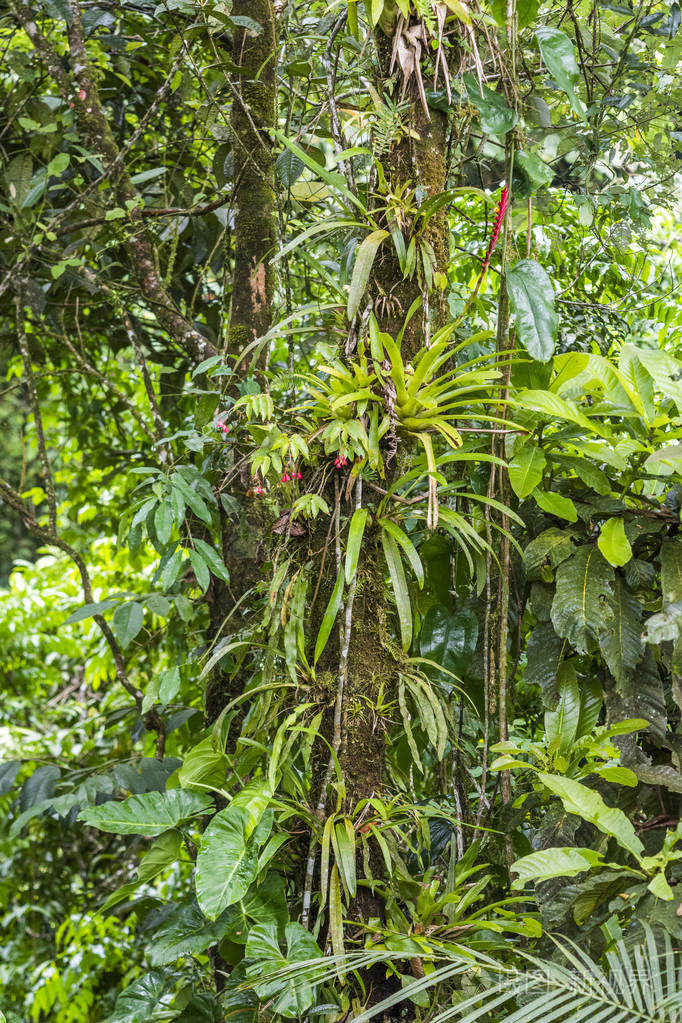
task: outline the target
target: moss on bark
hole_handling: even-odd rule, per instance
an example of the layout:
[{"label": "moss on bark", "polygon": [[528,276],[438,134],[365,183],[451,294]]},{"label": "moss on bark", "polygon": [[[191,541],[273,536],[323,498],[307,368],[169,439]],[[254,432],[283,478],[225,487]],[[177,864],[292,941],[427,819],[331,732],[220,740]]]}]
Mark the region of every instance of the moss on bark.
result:
[{"label": "moss on bark", "polygon": [[235,193],[235,211],[234,234],[235,245],[229,347],[230,353],[238,356],[253,339],[264,334],[270,326],[274,276],[271,260],[276,240],[274,174],[274,157],[270,130],[274,128],[276,115],[276,20],[272,0],[234,0],[231,14],[258,22],[262,30],[258,35],[243,27],[235,28],[233,40],[233,61],[241,68],[232,105],[232,125]]}]

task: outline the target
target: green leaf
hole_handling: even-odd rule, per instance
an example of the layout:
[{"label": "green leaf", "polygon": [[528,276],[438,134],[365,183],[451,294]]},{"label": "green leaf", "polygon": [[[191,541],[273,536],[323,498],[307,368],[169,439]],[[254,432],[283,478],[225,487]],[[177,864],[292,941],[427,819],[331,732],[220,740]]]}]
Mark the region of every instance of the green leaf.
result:
[{"label": "green leaf", "polygon": [[289,918],[285,886],[282,877],[275,871],[269,871],[265,878],[257,887],[252,886],[244,898],[231,906],[224,912],[228,923],[226,938],[237,944],[245,945],[249,934],[255,924],[273,924],[282,935]]},{"label": "green leaf", "polygon": [[566,34],[560,30],[545,26],[538,29],[535,33],[543,59],[550,74],[559,86],[568,96],[575,112],[584,120],[586,111],[584,105],[575,92],[575,87],[580,77],[580,73],[573,45]]},{"label": "green leaf", "polygon": [[578,816],[597,827],[602,832],[615,838],[619,845],[638,859],[644,851],[644,846],[636,834],[633,824],[620,809],[607,806],[599,793],[572,779],[562,776],[539,773],[538,778],[542,783],[562,800],[565,810]]},{"label": "green leaf", "polygon": [[664,872],[661,870],[651,881],[648,886],[648,890],[657,898],[666,901],[671,901],[674,897],[673,891],[666,879]]},{"label": "green leaf", "polygon": [[177,905],[164,920],[162,929],[154,932],[153,941],[149,944],[147,958],[152,967],[163,966],[173,962],[182,956],[193,956],[222,940],[229,926],[229,917],[224,913],[215,921],[208,921],[196,903]]},{"label": "green leaf", "polygon": [[180,669],[176,666],[162,672],[159,681],[158,695],[160,703],[165,707],[177,694],[181,684]]},{"label": "green leaf", "polygon": [[214,735],[208,735],[204,740],[189,750],[182,765],[178,770],[178,782],[182,788],[190,788],[194,785],[209,786],[217,789],[224,784],[229,760],[224,753],[214,748]]},{"label": "green leaf", "polygon": [[305,165],[298,155],[288,149],[284,149],[278,156],[275,164],[277,173],[285,188],[288,188],[298,180],[305,169]]},{"label": "green leaf", "polygon": [[[321,951],[312,935],[299,923],[291,922],[286,925],[285,934],[287,948],[285,957],[280,950],[276,927],[272,923],[259,925],[251,930],[246,944],[247,976],[257,982],[254,987],[261,1000],[270,1002],[269,1007],[272,1012],[290,1018],[304,1014],[311,1006],[315,998],[315,987],[324,974],[324,963]],[[268,976],[298,962],[306,962],[320,958],[320,969],[316,970],[309,967],[299,970],[288,970],[284,975],[271,978]]]},{"label": "green leaf", "polygon": [[6,795],[12,788],[21,767],[21,761],[17,760],[10,760],[0,763],[0,797]]},{"label": "green leaf", "polygon": [[68,617],[64,624],[73,624],[79,621],[84,620],[98,614],[102,614],[113,607],[117,606],[120,602],[120,598],[108,598],[102,601],[87,604],[79,608]]},{"label": "green leaf", "polygon": [[390,533],[402,549],[414,572],[421,589],[424,584],[424,569],[418,553],[412,542],[401,528],[395,523],[389,519],[381,518],[376,521],[380,527]]},{"label": "green leaf", "polygon": [[213,574],[228,584],[230,580],[229,572],[223,561],[214,548],[204,541],[198,538],[193,539],[194,546],[208,566]]},{"label": "green leaf", "polygon": [[547,273],[541,265],[534,260],[524,259],[516,263],[507,273],[507,286],[512,310],[515,314],[518,339],[534,360],[546,362],[553,356],[558,328],[558,318],[555,310],[553,286]]},{"label": "green leaf", "polygon": [[196,868],[196,888],[198,902],[204,914],[213,921],[230,905],[244,898],[258,873],[258,848],[268,836],[261,837],[258,830],[254,831],[251,814],[247,808],[231,804],[214,816],[203,835]]},{"label": "green leaf", "polygon": [[478,620],[476,614],[469,609],[461,609],[451,613],[444,605],[436,605],[428,609],[423,621],[419,639],[421,656],[438,664],[461,679],[471,663],[475,651],[478,635]]},{"label": "green leaf", "polygon": [[363,508],[357,508],[354,512],[349,526],[345,560],[345,576],[346,584],[350,584],[357,570],[358,560],[368,514],[367,510]]},{"label": "green leaf", "polygon": [[210,583],[210,574],[208,566],[200,554],[195,550],[189,548],[189,558],[198,584],[204,593],[206,592]]},{"label": "green leaf", "polygon": [[609,602],[612,613],[609,627],[600,634],[599,639],[600,648],[609,669],[617,683],[622,686],[630,680],[643,654],[642,637],[642,605],[617,575]]},{"label": "green leaf", "polygon": [[87,807],[79,814],[78,819],[88,825],[109,833],[124,834],[156,835],[175,827],[182,822],[196,815],[208,812],[212,806],[212,801],[207,795],[176,789],[165,792],[155,791],[134,795],[122,801],[111,801],[98,806]]},{"label": "green leaf", "polygon": [[385,238],[389,237],[389,232],[385,230],[375,230],[363,240],[358,249],[352,275],[347,305],[347,315],[349,320],[353,319],[358,310],[367,285],[378,247]]},{"label": "green leaf", "polygon": [[325,648],[341,604],[344,586],[344,574],[343,567],[340,567],[335,585],[331,595],[321,623],[316,642],[314,653],[314,659],[313,664],[316,665],[321,655]]},{"label": "green leaf", "polygon": [[165,546],[170,540],[174,523],[173,509],[168,501],[162,501],[157,507],[154,518],[154,525],[157,537],[160,543]]},{"label": "green leaf", "polygon": [[598,546],[601,552],[610,564],[617,567],[623,567],[632,557],[632,549],[625,533],[624,519],[618,517],[611,517],[603,523],[598,540]]},{"label": "green leaf", "polygon": [[661,547],[660,557],[661,567],[661,586],[664,606],[673,603],[682,602],[682,538],[676,537],[664,541]]},{"label": "green leaf", "polygon": [[412,614],[410,598],[399,550],[392,536],[384,530],[381,530],[381,539],[386,561],[394,592],[400,628],[402,647],[404,651],[409,650],[412,637]]},{"label": "green leaf", "polygon": [[211,514],[205,502],[190,486],[179,472],[173,472],[170,478],[170,481],[173,488],[178,491],[186,504],[197,516],[202,521],[207,525],[211,525]]},{"label": "green leaf", "polygon": [[540,447],[533,443],[527,443],[520,448],[508,464],[508,472],[511,485],[517,497],[525,498],[541,483],[546,460],[544,453]]},{"label": "green leaf", "polygon": [[519,889],[530,881],[537,883],[558,877],[572,877],[588,870],[599,863],[601,858],[598,852],[591,849],[572,847],[556,847],[536,852],[521,858],[513,863],[511,870],[517,877],[512,884],[512,889]]},{"label": "green leaf", "polygon": [[551,622],[540,622],[534,626],[528,640],[526,650],[526,666],[524,674],[524,683],[528,685],[536,685],[541,688],[543,701],[546,706],[554,706],[558,695],[557,677],[566,645],[566,641],[557,635]]},{"label": "green leaf", "polygon": [[526,546],[523,557],[525,571],[529,580],[540,579],[543,567],[548,564],[554,569],[574,554],[575,549],[570,532],[555,527],[551,527],[541,533]]},{"label": "green leaf", "polygon": [[482,131],[488,135],[504,135],[515,126],[518,116],[515,111],[508,106],[503,94],[496,93],[486,85],[481,85],[472,74],[466,73],[463,78],[470,102],[479,111]]},{"label": "green leaf", "polygon": [[175,979],[175,975],[165,970],[157,969],[149,972],[135,981],[121,992],[116,1001],[113,1014],[108,1019],[107,1023],[148,1023],[153,1017],[160,1000]]},{"label": "green leaf", "polygon": [[545,729],[551,752],[566,753],[576,737],[579,723],[581,704],[581,695],[576,676],[574,675],[560,683],[558,687],[559,701],[555,710],[545,712]]},{"label": "green leaf", "polygon": [[338,867],[346,891],[351,898],[355,898],[357,889],[356,880],[356,860],[355,833],[351,822],[347,817],[336,821],[332,835],[332,839],[335,849]]},{"label": "green leaf", "polygon": [[536,488],[532,494],[533,498],[540,508],[547,513],[571,522],[576,522],[578,517],[576,507],[571,499],[553,491],[546,491]]},{"label": "green leaf", "polygon": [[129,602],[119,606],[114,613],[112,623],[113,632],[121,645],[125,650],[142,629],[144,615],[142,606],[135,602]]},{"label": "green leaf", "polygon": [[581,653],[588,653],[596,647],[600,634],[613,626],[613,613],[609,601],[612,595],[613,571],[595,545],[584,545],[568,560],[563,562],[557,571],[556,589],[551,611],[551,620],[558,635],[566,639]]},{"label": "green leaf", "polygon": [[173,829],[161,834],[152,844],[138,867],[137,876],[138,883],[148,882],[173,865],[180,859],[182,850],[182,836],[180,831]]}]

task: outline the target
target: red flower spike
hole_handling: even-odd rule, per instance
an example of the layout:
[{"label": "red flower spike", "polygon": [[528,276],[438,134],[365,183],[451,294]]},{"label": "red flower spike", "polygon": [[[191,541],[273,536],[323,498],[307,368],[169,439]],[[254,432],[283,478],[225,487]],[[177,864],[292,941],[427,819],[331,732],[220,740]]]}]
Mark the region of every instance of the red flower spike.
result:
[{"label": "red flower spike", "polygon": [[482,272],[489,266],[490,259],[498,241],[504,219],[509,203],[509,196],[508,187],[505,185],[502,190],[500,200],[498,204],[487,251],[482,266]]}]

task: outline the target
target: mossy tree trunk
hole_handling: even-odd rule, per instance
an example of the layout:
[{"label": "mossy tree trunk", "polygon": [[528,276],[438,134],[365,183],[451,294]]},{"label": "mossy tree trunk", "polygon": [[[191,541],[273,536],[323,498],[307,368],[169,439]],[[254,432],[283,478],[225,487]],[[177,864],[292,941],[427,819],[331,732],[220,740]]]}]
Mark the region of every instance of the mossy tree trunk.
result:
[{"label": "mossy tree trunk", "polygon": [[252,340],[266,333],[271,324],[274,275],[272,260],[276,238],[273,141],[270,132],[275,127],[277,40],[276,17],[272,0],[234,0],[231,14],[236,18],[247,18],[258,23],[262,29],[258,34],[246,27],[234,28],[232,60],[240,69],[233,95],[231,122],[233,149],[234,185],[234,238],[235,244],[229,343],[230,354],[239,356]]}]

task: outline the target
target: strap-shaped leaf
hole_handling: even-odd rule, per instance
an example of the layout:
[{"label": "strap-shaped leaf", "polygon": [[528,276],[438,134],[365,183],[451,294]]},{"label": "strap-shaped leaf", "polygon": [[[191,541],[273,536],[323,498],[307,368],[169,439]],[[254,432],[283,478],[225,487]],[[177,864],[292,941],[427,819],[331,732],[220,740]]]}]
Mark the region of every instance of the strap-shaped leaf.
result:
[{"label": "strap-shaped leaf", "polygon": [[337,615],[342,600],[344,584],[344,569],[340,566],[335,585],[331,595],[320,626],[315,646],[313,663],[316,665],[326,645]]},{"label": "strap-shaped leaf", "polygon": [[357,570],[358,561],[365,527],[367,521],[368,513],[365,508],[357,508],[354,512],[349,525],[345,562],[345,580],[347,584],[350,584]]},{"label": "strap-shaped leaf", "polygon": [[410,648],[412,636],[412,612],[410,598],[400,554],[395,541],[390,534],[382,530],[381,539],[386,561],[394,592],[398,614],[402,647],[406,651]]},{"label": "strap-shaped leaf", "polygon": [[385,230],[375,230],[363,240],[358,248],[348,296],[347,311],[348,319],[352,320],[358,310],[367,285],[378,247],[385,238],[389,237],[389,232]]}]

